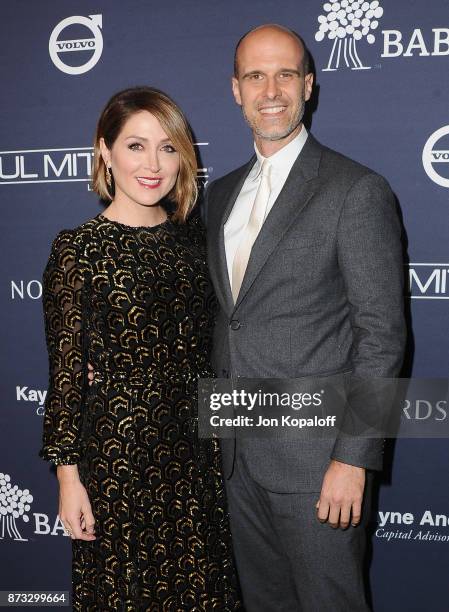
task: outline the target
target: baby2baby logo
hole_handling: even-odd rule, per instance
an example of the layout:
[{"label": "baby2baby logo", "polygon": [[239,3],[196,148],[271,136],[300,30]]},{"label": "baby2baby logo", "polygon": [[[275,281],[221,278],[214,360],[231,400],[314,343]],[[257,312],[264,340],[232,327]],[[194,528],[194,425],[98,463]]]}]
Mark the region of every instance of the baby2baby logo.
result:
[{"label": "baby2baby logo", "polygon": [[333,42],[327,66],[323,71],[335,71],[344,66],[353,70],[365,70],[371,67],[363,64],[359,56],[357,45],[364,38],[370,45],[376,41],[374,31],[379,27],[379,20],[383,15],[383,10],[378,0],[374,0],[370,2],[355,0],[341,0],[341,2],[325,2],[323,6],[323,14],[318,16],[319,28],[315,35],[315,40],[320,42],[326,39]]},{"label": "baby2baby logo", "polygon": [[0,542],[8,540],[19,542],[28,542],[30,533],[38,535],[67,536],[59,516],[50,518],[47,514],[36,512],[31,512],[31,506],[34,500],[33,496],[28,488],[24,488],[19,484],[13,483],[10,475],[6,473],[0,472]]},{"label": "baby2baby logo", "polygon": [[[323,3],[323,12],[318,17],[318,28],[314,39],[319,43],[327,44],[329,51],[329,57],[318,62],[324,66],[323,71],[330,72],[342,69],[359,70],[370,70],[378,57],[392,59],[449,55],[449,27],[422,28],[418,27],[407,31],[394,23],[390,29],[381,30],[382,49],[378,49],[376,37],[379,33],[380,21],[384,15],[384,9],[378,0],[342,0]],[[368,50],[370,46],[374,49],[370,54]],[[378,63],[373,67],[380,68]]]}]

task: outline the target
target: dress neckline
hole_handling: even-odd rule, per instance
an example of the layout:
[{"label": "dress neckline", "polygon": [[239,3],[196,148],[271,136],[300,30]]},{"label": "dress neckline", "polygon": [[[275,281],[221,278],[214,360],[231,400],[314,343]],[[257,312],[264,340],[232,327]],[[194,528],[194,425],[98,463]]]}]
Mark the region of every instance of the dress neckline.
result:
[{"label": "dress neckline", "polygon": [[123,230],[132,231],[146,230],[149,231],[157,230],[169,226],[172,222],[169,215],[166,220],[160,223],[153,226],[130,226],[114,220],[112,220],[106,217],[101,213],[99,213],[96,218],[104,222],[109,223],[123,229]]}]

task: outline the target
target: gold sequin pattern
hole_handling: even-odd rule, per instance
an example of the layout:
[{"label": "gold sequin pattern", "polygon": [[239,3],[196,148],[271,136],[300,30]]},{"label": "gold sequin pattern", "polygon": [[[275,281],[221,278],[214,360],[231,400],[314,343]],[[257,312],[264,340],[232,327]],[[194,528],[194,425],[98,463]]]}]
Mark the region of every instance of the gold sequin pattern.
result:
[{"label": "gold sequin pattern", "polygon": [[[169,220],[152,228],[131,228],[99,216],[76,229],[62,231],[54,241],[43,279],[43,300],[50,367],[50,379],[46,402],[42,457],[56,464],[78,464],[81,479],[88,493],[96,521],[96,542],[73,541],[73,609],[78,611],[223,612],[242,609],[236,592],[232,550],[217,441],[199,441],[196,434],[197,378],[214,376],[209,361],[216,302],[207,271],[203,228],[197,218],[180,225]],[[94,385],[87,385],[87,361],[95,367]]]}]

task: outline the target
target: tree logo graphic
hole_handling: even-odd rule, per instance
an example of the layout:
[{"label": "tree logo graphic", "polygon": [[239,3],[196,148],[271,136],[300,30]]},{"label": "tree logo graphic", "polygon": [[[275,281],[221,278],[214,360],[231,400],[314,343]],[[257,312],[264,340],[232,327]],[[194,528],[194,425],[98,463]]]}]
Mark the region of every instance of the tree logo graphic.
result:
[{"label": "tree logo graphic", "polygon": [[325,2],[323,6],[324,14],[318,16],[319,28],[315,35],[316,41],[320,42],[327,38],[333,42],[328,64],[322,71],[335,71],[344,66],[353,70],[363,70],[370,69],[370,66],[364,66],[359,57],[356,44],[364,37],[370,45],[376,41],[373,33],[379,26],[379,20],[384,12],[378,0],[369,1],[357,0],[341,0],[337,2]]},{"label": "tree logo graphic", "polygon": [[11,486],[11,479],[8,474],[0,473],[0,539],[9,538],[19,541],[29,541],[22,537],[17,527],[16,521],[20,516],[25,523],[29,522],[29,518],[28,513],[30,509],[30,505],[33,501],[33,497],[28,489],[19,489],[18,485]]}]

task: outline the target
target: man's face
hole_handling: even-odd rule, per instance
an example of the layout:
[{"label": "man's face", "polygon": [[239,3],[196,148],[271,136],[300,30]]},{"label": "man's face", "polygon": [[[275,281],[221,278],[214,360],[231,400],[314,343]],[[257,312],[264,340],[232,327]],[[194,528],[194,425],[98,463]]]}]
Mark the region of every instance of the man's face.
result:
[{"label": "man's face", "polygon": [[282,141],[284,139],[291,140],[299,131],[304,112],[305,101],[309,100],[312,90],[313,74],[304,75],[302,66],[303,52],[301,44],[292,35],[270,28],[266,28],[250,33],[242,42],[238,51],[238,77],[232,79],[233,94],[253,132],[256,140]]}]

